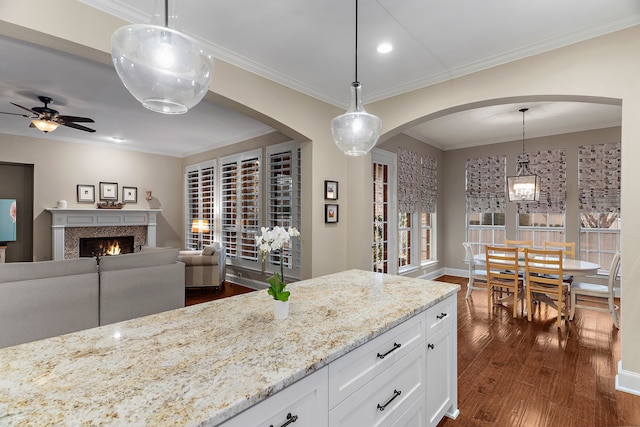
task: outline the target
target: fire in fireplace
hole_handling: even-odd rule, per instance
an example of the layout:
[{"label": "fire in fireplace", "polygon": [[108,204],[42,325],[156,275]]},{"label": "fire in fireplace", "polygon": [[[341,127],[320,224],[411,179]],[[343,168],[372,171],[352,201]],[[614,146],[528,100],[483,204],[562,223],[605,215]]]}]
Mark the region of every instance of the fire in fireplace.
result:
[{"label": "fire in fireplace", "polygon": [[79,251],[79,257],[89,257],[113,255],[125,254],[134,252],[134,236],[121,236],[117,237],[80,238]]}]

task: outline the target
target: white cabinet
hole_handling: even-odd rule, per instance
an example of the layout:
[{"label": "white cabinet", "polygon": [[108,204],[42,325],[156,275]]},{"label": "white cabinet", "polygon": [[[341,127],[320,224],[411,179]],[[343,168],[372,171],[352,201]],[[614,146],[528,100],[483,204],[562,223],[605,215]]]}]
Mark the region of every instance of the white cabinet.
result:
[{"label": "white cabinet", "polygon": [[455,419],[459,412],[457,406],[457,310],[454,297],[450,297],[427,309],[426,366],[427,385],[426,390],[426,402],[427,426],[436,426],[445,415]]},{"label": "white cabinet", "polygon": [[457,321],[456,296],[453,295],[339,358],[320,370],[308,376],[223,423],[221,427],[279,427],[283,426],[302,427],[417,427],[436,426],[443,416],[457,417]]},{"label": "white cabinet", "polygon": [[285,425],[295,427],[328,427],[328,387],[327,372],[329,367],[325,367],[306,377],[223,423],[219,427],[280,427]]}]

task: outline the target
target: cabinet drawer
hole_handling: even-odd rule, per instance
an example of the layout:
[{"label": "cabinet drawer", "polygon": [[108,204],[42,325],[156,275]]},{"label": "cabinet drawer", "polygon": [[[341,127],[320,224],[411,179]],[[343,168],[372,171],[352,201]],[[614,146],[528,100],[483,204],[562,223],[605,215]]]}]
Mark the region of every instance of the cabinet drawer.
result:
[{"label": "cabinet drawer", "polygon": [[423,393],[394,423],[391,427],[426,427],[427,424],[425,410],[425,394]]},{"label": "cabinet drawer", "polygon": [[417,400],[424,401],[426,356],[425,346],[421,345],[402,358],[334,408],[329,413],[329,426],[334,427],[348,427],[361,426],[374,427],[391,426],[398,421]]},{"label": "cabinet drawer", "polygon": [[318,371],[304,378],[263,401],[253,406],[220,425],[220,427],[267,427],[271,426],[278,427],[283,425],[290,421],[289,425],[300,427],[327,427],[328,423],[327,402],[328,393],[327,384],[327,366]]},{"label": "cabinet drawer", "polygon": [[453,320],[454,315],[453,304],[455,300],[451,297],[446,298],[446,299],[427,309],[426,314],[427,331],[426,332],[428,338],[444,327],[450,325]]},{"label": "cabinet drawer", "polygon": [[404,322],[369,342],[357,348],[333,362],[329,366],[329,409],[335,406],[415,348],[424,346],[425,336],[424,316],[418,315]]}]

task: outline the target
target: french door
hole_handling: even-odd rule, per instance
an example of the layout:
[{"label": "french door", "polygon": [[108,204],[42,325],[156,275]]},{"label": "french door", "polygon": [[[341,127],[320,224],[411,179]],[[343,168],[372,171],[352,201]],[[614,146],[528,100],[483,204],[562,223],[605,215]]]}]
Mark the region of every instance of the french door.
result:
[{"label": "french door", "polygon": [[376,149],[372,151],[373,189],[373,215],[372,270],[376,272],[397,274],[397,233],[396,220],[397,216],[396,209],[396,158],[395,154],[382,150]]}]

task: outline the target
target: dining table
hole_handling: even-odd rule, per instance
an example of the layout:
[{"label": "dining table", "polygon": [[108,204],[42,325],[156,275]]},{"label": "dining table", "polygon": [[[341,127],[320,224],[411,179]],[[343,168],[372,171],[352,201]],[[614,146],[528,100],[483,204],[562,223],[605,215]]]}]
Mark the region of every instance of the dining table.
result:
[{"label": "dining table", "polygon": [[[597,273],[600,268],[600,265],[596,263],[568,258],[563,258],[563,274],[568,275],[580,275]],[[483,253],[475,255],[474,256],[475,263],[481,265],[486,265],[486,255]],[[519,260],[519,269],[524,271],[525,267],[524,257]]]},{"label": "dining table", "polygon": [[[600,268],[600,265],[596,263],[568,258],[563,258],[563,275],[573,276],[597,273]],[[486,255],[482,253],[474,255],[474,260],[476,264],[486,266]],[[539,295],[538,299],[557,309],[557,306],[554,301],[545,296]],[[524,256],[522,255],[519,259],[518,268],[523,274],[525,270],[525,265]],[[505,300],[501,298],[500,303]]]}]

